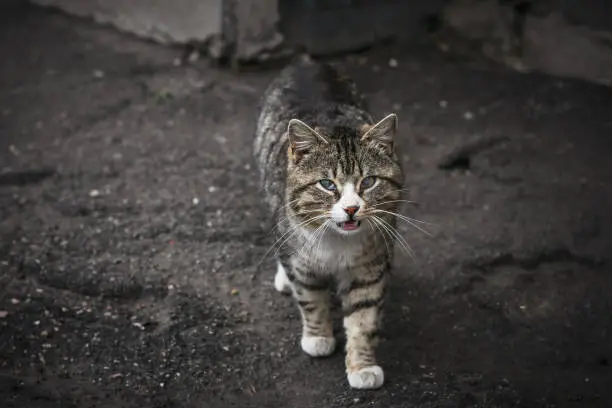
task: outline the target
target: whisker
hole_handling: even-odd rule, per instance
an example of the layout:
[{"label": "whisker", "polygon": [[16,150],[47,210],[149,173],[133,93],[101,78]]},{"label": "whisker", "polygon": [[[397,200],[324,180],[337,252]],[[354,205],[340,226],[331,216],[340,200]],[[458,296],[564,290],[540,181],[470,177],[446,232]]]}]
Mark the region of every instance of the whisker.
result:
[{"label": "whisker", "polygon": [[381,218],[376,216],[371,217],[376,220],[380,223],[379,225],[388,231],[390,235],[394,237],[400,244],[409,256],[413,256],[413,251],[408,243],[402,235],[391,225]]},{"label": "whisker", "polygon": [[370,228],[373,230],[372,226],[375,226],[381,234],[382,237],[385,243],[385,247],[386,247],[388,254],[391,250],[389,246],[385,235],[382,229],[372,220],[368,218],[369,219],[365,219],[368,221],[368,225],[370,225]]},{"label": "whisker", "polygon": [[[386,234],[387,235],[388,235],[392,242],[396,240],[396,238],[391,232],[385,225],[381,223],[380,219],[377,217],[373,216],[372,219],[375,223],[383,235],[384,238]],[[406,248],[404,246],[401,242],[400,244],[405,251],[410,255],[410,251]],[[386,238],[385,237],[385,242],[386,242]]]},{"label": "whisker", "polygon": [[378,209],[374,209],[371,211],[378,212],[388,214],[389,214],[398,218],[399,219],[404,221],[418,230],[431,237],[432,235],[431,233],[418,225],[414,223],[417,222],[424,224],[429,224],[429,223],[411,218],[400,214],[384,210]]},{"label": "whisker", "polygon": [[315,254],[318,253],[320,246],[321,243],[323,239],[323,237],[328,227],[328,223],[325,223],[321,226],[323,226],[323,228],[321,232],[318,236],[317,243],[315,250]]},{"label": "whisker", "polygon": [[381,205],[392,203],[398,203],[398,202],[402,203],[413,204],[418,204],[414,201],[404,200],[399,199],[397,200],[392,200],[379,203],[370,206],[375,208]]},{"label": "whisker", "polygon": [[[292,227],[286,232],[279,237],[266,252],[262,257],[260,261],[255,266],[259,266],[269,253],[278,245],[277,251],[275,252],[275,256],[278,252],[278,249],[289,239],[296,233],[299,232],[299,228],[309,223],[325,217],[327,216],[324,214],[316,216],[306,220],[297,225]],[[282,240],[283,240],[279,245],[278,243]]]},{"label": "whisker", "polygon": [[376,217],[392,231],[399,241],[403,243],[406,247],[409,254],[412,256],[414,252],[412,248],[408,242],[401,234],[397,229],[396,227],[390,224],[390,223],[379,217]]},{"label": "whisker", "polygon": [[310,254],[312,254],[312,250],[315,245],[318,241],[318,236],[323,233],[323,231],[325,228],[326,223],[322,223],[319,227],[318,226],[312,234],[312,237],[305,243],[307,244],[302,246],[295,252],[297,253],[298,252],[303,256],[307,257],[308,254],[305,254],[304,251],[310,251]]},{"label": "whisker", "polygon": [[410,222],[415,222],[423,225],[438,226],[438,224],[426,221],[421,220],[403,215],[404,214],[395,213],[388,211],[379,209],[375,209],[372,211],[380,212],[384,212],[398,217],[406,220]]},{"label": "whisker", "polygon": [[407,187],[403,187],[403,188],[392,190],[389,192],[409,192],[410,190],[411,189]]},{"label": "whisker", "polygon": [[[288,214],[280,219],[279,220],[273,228],[272,231],[274,231],[278,229],[280,229],[282,223],[288,219],[289,219],[290,216]],[[296,216],[308,214],[312,213],[321,212],[321,210],[309,210],[307,211],[303,211],[299,213],[295,214]]]},{"label": "whisker", "polygon": [[286,209],[289,208],[290,205],[298,201],[298,199],[294,199],[280,206],[276,211],[276,213],[280,213],[281,211]]},{"label": "whisker", "polygon": [[318,220],[319,219],[325,218],[328,216],[325,214],[321,214],[323,215],[316,216],[305,221],[304,221],[293,228],[290,235],[278,245],[276,251],[274,252],[274,256],[276,256],[284,244],[296,234],[299,232],[300,228],[309,224],[314,221]]}]

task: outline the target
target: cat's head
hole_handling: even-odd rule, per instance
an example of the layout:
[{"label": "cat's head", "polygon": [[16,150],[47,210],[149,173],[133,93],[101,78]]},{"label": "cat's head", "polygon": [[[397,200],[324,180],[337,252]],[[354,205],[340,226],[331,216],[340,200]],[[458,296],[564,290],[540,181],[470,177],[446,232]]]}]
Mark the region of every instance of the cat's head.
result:
[{"label": "cat's head", "polygon": [[365,124],[358,128],[347,126],[337,126],[330,128],[313,128],[298,119],[290,120],[287,130],[289,139],[288,160],[287,206],[291,214],[300,227],[312,231],[331,229],[340,234],[349,235],[386,228],[397,210],[403,182],[403,173],[394,148],[394,140],[397,127],[397,116],[392,113],[374,125]]}]

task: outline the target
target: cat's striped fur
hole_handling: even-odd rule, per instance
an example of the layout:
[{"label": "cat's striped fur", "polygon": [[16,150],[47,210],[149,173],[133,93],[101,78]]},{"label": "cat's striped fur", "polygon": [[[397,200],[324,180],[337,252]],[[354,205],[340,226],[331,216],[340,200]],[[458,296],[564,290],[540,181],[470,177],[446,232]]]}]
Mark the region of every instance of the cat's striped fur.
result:
[{"label": "cat's striped fur", "polygon": [[301,313],[303,326],[301,348],[311,356],[325,356],[334,352],[335,345],[330,314],[330,288],[334,287],[341,299],[347,340],[346,349],[346,367],[349,384],[355,388],[379,388],[384,382],[383,370],[377,365],[375,353],[386,280],[393,253],[392,231],[395,227],[394,217],[401,195],[403,176],[399,161],[395,154],[393,141],[397,125],[396,115],[390,115],[376,123],[366,109],[353,84],[329,66],[303,58],[287,67],[270,85],[265,93],[257,127],[254,151],[260,172],[263,194],[276,226],[278,268],[275,279],[276,290],[294,295]]}]

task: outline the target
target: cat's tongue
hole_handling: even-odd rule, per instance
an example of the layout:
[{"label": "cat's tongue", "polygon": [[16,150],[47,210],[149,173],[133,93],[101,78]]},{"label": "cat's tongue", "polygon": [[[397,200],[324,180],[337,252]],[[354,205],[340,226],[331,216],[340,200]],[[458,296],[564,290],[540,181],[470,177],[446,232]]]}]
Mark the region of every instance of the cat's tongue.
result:
[{"label": "cat's tongue", "polygon": [[359,225],[358,221],[347,221],[341,224],[341,228],[346,231],[350,231],[355,230],[359,227]]}]

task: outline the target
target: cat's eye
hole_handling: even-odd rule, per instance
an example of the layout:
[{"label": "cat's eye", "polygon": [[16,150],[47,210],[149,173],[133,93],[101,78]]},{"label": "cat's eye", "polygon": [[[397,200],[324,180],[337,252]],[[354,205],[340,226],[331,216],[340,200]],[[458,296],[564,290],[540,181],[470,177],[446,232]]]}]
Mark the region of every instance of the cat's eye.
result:
[{"label": "cat's eye", "polygon": [[319,184],[325,189],[329,191],[334,191],[338,188],[336,186],[331,180],[327,179],[323,179],[319,181]]},{"label": "cat's eye", "polygon": [[361,191],[366,190],[370,188],[375,184],[376,178],[375,176],[370,176],[363,178],[360,185],[360,189]]}]

